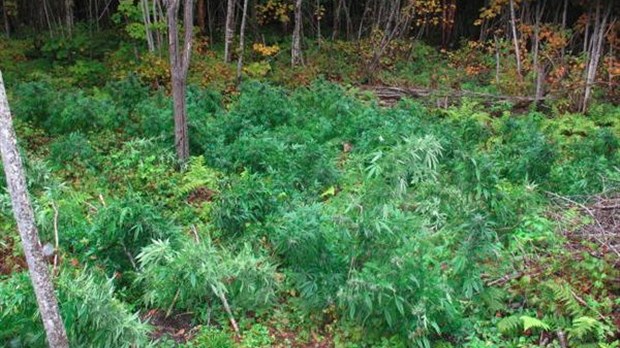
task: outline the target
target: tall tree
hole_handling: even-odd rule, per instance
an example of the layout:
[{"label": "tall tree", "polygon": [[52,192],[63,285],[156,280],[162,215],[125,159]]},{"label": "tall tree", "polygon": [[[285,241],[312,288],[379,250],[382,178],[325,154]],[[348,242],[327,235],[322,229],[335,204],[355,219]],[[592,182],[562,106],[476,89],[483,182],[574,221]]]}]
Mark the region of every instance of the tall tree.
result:
[{"label": "tall tree", "polygon": [[193,5],[192,0],[184,0],[184,40],[180,49],[178,26],[178,15],[180,4],[180,0],[168,0],[167,4],[168,6],[167,13],[169,40],[169,54],[171,69],[171,75],[175,132],[175,146],[179,162],[185,163],[189,157],[189,140],[187,120],[186,95],[186,83],[188,70],[190,62],[192,45],[193,17]]},{"label": "tall tree", "polygon": [[65,329],[60,313],[47,264],[44,257],[34,217],[34,213],[28,195],[23,165],[18,151],[16,136],[13,128],[12,121],[1,72],[0,73],[0,150],[14,215],[21,238],[22,244],[39,309],[50,347],[55,348],[63,348],[68,347],[68,341]]},{"label": "tall tree", "polygon": [[235,6],[236,0],[228,0],[227,6],[225,28],[225,46],[224,59],[225,63],[229,63],[231,59],[231,49],[235,30],[234,29],[234,22]]},{"label": "tall tree", "polygon": [[302,18],[302,0],[296,0],[295,3],[294,13],[295,21],[293,35],[292,39],[293,41],[291,53],[291,63],[293,67],[299,64],[303,64],[303,61],[301,45]]}]

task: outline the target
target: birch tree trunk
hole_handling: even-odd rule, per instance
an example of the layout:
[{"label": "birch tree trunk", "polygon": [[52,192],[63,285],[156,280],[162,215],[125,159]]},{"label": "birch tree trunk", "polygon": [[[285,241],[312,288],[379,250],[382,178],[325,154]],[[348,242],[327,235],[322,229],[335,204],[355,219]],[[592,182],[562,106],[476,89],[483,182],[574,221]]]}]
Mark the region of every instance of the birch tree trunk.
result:
[{"label": "birch tree trunk", "polygon": [[225,27],[225,42],[224,59],[225,63],[229,63],[231,59],[231,53],[230,51],[232,46],[235,29],[234,31],[234,20],[235,6],[236,0],[228,0],[226,19]]},{"label": "birch tree trunk", "polygon": [[239,55],[237,65],[237,85],[241,84],[242,75],[243,59],[244,51],[245,37],[245,33],[247,18],[247,13],[249,0],[244,0],[243,10],[242,17],[240,32]]},{"label": "birch tree trunk", "polygon": [[175,132],[175,146],[178,158],[181,163],[185,163],[189,157],[189,141],[187,119],[186,96],[186,83],[191,54],[193,22],[193,5],[192,0],[184,0],[184,40],[182,49],[180,49],[177,21],[180,0],[168,0],[168,7],[167,11],[169,39],[169,51],[171,70],[171,75]]},{"label": "birch tree trunk", "polygon": [[46,333],[49,346],[53,348],[64,348],[69,346],[65,328],[59,312],[59,308],[54,291],[47,264],[44,258],[32,207],[28,196],[24,170],[17,146],[16,136],[13,128],[12,121],[1,72],[0,73],[0,150],[8,187],[11,199],[14,215],[21,238],[22,244],[39,309]]},{"label": "birch tree trunk", "polygon": [[141,0],[140,3],[143,17],[143,21],[145,29],[145,33],[147,42],[147,45],[149,52],[155,52],[154,36],[152,30],[152,25],[150,17],[150,10],[148,0]]},{"label": "birch tree trunk", "polygon": [[291,53],[291,65],[295,66],[299,64],[303,64],[303,61],[301,45],[301,39],[302,17],[302,0],[295,0],[295,7],[294,11],[295,15],[295,25],[292,39],[293,43]]},{"label": "birch tree trunk", "polygon": [[588,62],[586,65],[585,88],[581,107],[581,111],[585,113],[587,109],[592,90],[592,87],[596,78],[596,74],[602,52],[603,43],[605,38],[605,34],[607,27],[607,23],[611,13],[612,7],[612,2],[609,3],[607,10],[602,14],[600,0],[597,4],[595,23],[591,36],[591,42],[589,52],[587,52],[588,58]]}]

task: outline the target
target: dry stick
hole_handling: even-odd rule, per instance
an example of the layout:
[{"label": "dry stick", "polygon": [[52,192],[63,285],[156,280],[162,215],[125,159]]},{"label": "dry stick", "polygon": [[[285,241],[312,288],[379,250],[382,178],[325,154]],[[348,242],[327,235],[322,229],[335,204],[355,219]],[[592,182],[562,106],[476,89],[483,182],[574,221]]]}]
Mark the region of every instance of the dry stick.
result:
[{"label": "dry stick", "polygon": [[608,243],[607,236],[604,232],[604,229],[592,211],[584,205],[573,200],[569,198],[561,196],[552,192],[545,191],[545,193],[565,201],[574,204],[578,206],[583,210],[587,212],[594,220],[598,227],[601,234],[605,237],[606,241],[604,242],[597,237],[598,236],[593,236],[601,245],[605,245],[611,250],[620,258],[620,252]]},{"label": "dry stick", "polygon": [[55,275],[57,274],[58,259],[59,247],[58,219],[59,213],[57,206],[53,201],[52,203],[52,207],[54,211],[53,227],[54,229],[55,246],[55,250],[53,264],[53,269],[52,274]]},{"label": "dry stick", "polygon": [[585,300],[580,297],[571,289],[570,290],[570,291],[575,300],[583,306],[591,310],[597,314],[598,314],[600,320],[604,322],[606,321],[606,317],[602,315],[599,311],[591,307]]},{"label": "dry stick", "polygon": [[164,317],[168,318],[177,300],[180,293],[180,288],[178,288],[172,301],[167,311],[166,312],[166,316]]},{"label": "dry stick", "polygon": [[210,286],[215,295],[218,296],[222,303],[226,312],[227,312],[230,321],[237,336],[237,337],[241,337],[238,325],[234,317],[227,300],[224,294],[217,289],[212,283]]},{"label": "dry stick", "polygon": [[130,262],[134,270],[137,270],[138,268],[135,262],[134,258],[126,247],[124,243],[121,243],[121,247],[122,246],[124,251]]},{"label": "dry stick", "polygon": [[558,340],[560,344],[561,348],[568,348],[568,344],[564,332],[560,330],[558,330],[557,333]]},{"label": "dry stick", "polygon": [[[219,291],[212,283],[210,286],[213,292],[221,301],[232,325],[237,337],[241,337],[239,328],[236,320],[235,319],[227,300],[224,294]],[[192,225],[192,230],[197,243],[199,241],[198,233],[195,225]],[[168,316],[172,308],[172,305],[175,303],[179,293],[178,289],[177,292],[169,309],[166,316]]]},{"label": "dry stick", "polygon": [[191,228],[196,241],[198,243],[200,242],[197,230],[194,224],[193,226],[192,224]]}]

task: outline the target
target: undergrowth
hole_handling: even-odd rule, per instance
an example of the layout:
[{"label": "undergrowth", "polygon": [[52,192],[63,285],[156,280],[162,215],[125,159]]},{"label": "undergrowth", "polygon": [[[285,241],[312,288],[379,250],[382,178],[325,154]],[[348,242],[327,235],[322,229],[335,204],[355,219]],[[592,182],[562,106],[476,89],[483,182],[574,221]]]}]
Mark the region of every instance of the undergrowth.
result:
[{"label": "undergrowth", "polygon": [[[598,111],[597,115],[550,119],[541,114],[492,116],[484,107],[471,103],[445,110],[433,110],[407,100],[392,108],[380,108],[375,101],[356,98],[356,92],[319,80],[307,87],[291,90],[248,81],[231,101],[197,86],[189,89],[188,100],[192,161],[179,172],[172,148],[171,99],[163,92],[149,92],[135,76],[92,89],[56,88],[49,78],[19,83],[9,93],[27,162],[29,182],[44,243],[52,243],[58,232],[61,267],[55,283],[73,345],[95,344],[99,346],[140,345],[147,341],[148,325],[136,315],[155,308],[165,313],[191,313],[195,325],[219,324],[221,329],[203,328],[192,346],[229,347],[228,317],[239,318],[246,347],[268,346],[275,313],[289,313],[277,325],[303,320],[296,334],[321,333],[344,347],[533,346],[543,341],[558,343],[558,331],[573,345],[614,346],[616,329],[610,319],[618,291],[609,283],[616,273],[606,260],[584,255],[580,262],[572,262],[557,231],[558,222],[550,218],[548,193],[574,196],[612,190],[620,180],[619,128],[617,107]],[[1,337],[16,346],[42,345],[42,333],[26,274],[18,271],[0,277]],[[1,198],[2,217],[0,241],[16,239],[6,194]],[[514,272],[523,274],[498,286],[489,282]],[[20,258],[20,250],[12,250],[12,257]]]}]

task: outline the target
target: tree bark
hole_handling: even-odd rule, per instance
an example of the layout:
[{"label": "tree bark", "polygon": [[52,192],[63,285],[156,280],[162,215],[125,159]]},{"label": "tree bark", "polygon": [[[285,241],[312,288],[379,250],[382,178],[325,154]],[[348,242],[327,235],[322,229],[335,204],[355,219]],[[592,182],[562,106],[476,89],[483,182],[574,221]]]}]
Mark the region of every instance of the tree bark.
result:
[{"label": "tree bark", "polygon": [[20,235],[39,309],[46,333],[49,346],[55,348],[64,348],[69,346],[64,324],[60,315],[59,308],[54,291],[47,264],[44,258],[32,207],[28,196],[24,170],[17,146],[16,136],[13,128],[12,121],[1,72],[0,73],[0,150],[8,187],[11,199],[14,215]]},{"label": "tree bark", "polygon": [[6,0],[3,0],[3,18],[5,33],[7,38],[10,38],[10,25],[7,11]]},{"label": "tree bark", "polygon": [[65,0],[65,24],[67,28],[69,35],[71,35],[73,30],[74,22],[74,0]]},{"label": "tree bark", "polygon": [[225,29],[225,46],[224,59],[225,63],[229,63],[231,59],[231,53],[230,51],[232,46],[235,29],[234,31],[234,18],[235,6],[236,0],[228,0]]},{"label": "tree bark", "polygon": [[140,4],[142,12],[143,19],[143,23],[145,28],[145,32],[147,43],[147,45],[149,52],[155,52],[154,36],[152,30],[152,25],[150,17],[150,10],[148,0],[141,0]]},{"label": "tree bark", "polygon": [[245,35],[246,24],[247,20],[247,16],[248,4],[249,0],[244,0],[241,25],[240,31],[239,54],[237,65],[237,85],[241,84],[242,75],[243,57],[244,53]]},{"label": "tree bark", "polygon": [[522,77],[521,62],[519,43],[516,26],[515,9],[514,0],[510,0],[510,9],[511,27],[515,52],[516,59],[517,65],[517,72],[519,77]]},{"label": "tree bark", "polygon": [[295,7],[294,11],[295,15],[295,25],[292,39],[293,43],[291,53],[291,65],[295,66],[303,63],[302,51],[301,46],[301,39],[302,17],[302,0],[295,0]]},{"label": "tree bark", "polygon": [[596,78],[596,74],[602,52],[603,44],[607,27],[607,23],[612,9],[612,2],[609,2],[607,10],[603,13],[601,13],[601,6],[600,1],[597,3],[595,23],[591,36],[591,40],[589,52],[587,52],[588,57],[586,66],[585,77],[585,86],[583,98],[582,100],[581,111],[585,113],[586,112],[591,95],[592,87]]},{"label": "tree bark", "polygon": [[206,33],[206,21],[205,23],[206,15],[206,7],[205,0],[198,0],[197,5],[197,14],[196,16],[197,24],[200,30],[200,34],[203,35]]},{"label": "tree bark", "polygon": [[193,22],[193,5],[192,0],[184,0],[184,39],[182,51],[179,48],[179,38],[177,24],[177,16],[179,8],[179,0],[168,0],[168,7],[167,11],[169,39],[169,54],[170,58],[173,104],[175,131],[175,146],[178,158],[181,163],[185,163],[189,157],[189,143],[187,119],[186,98],[186,83],[191,54]]}]

